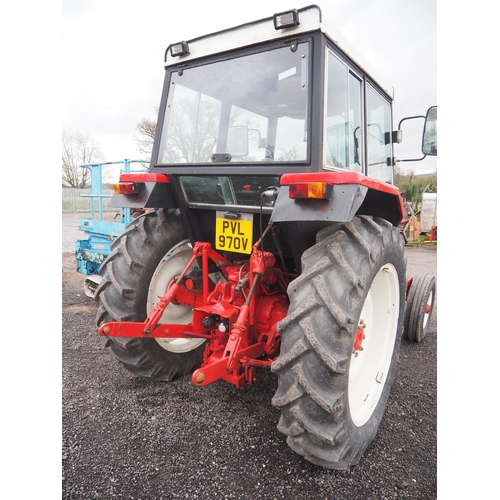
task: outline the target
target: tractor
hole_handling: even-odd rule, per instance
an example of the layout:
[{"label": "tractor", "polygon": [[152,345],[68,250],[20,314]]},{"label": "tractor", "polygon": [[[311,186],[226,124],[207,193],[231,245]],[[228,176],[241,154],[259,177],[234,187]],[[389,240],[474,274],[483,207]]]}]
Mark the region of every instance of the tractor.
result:
[{"label": "tractor", "polygon": [[[190,374],[194,386],[203,386],[222,379],[240,388],[255,382],[260,370],[269,369],[277,376],[277,390],[271,402],[281,413],[277,427],[293,450],[314,464],[331,469],[347,469],[358,462],[380,426],[393,381],[402,337],[419,343],[425,337],[434,302],[435,278],[428,274],[407,278],[403,240],[397,227],[405,214],[399,190],[393,184],[394,146],[402,134],[392,130],[393,91],[325,20],[319,7],[311,6],[279,13],[270,17],[167,46],[164,59],[165,77],[149,171],[140,175],[122,174],[109,206],[150,209],[132,221],[112,244],[110,253],[99,269],[101,280],[96,290],[98,333],[119,363],[134,376],[167,382]],[[423,154],[437,154],[437,115],[433,106],[424,127],[422,146]]]}]

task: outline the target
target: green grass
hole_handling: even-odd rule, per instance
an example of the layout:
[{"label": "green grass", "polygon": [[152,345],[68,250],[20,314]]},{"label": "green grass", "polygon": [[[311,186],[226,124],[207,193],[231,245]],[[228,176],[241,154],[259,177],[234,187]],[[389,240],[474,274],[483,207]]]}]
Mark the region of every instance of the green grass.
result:
[{"label": "green grass", "polygon": [[437,247],[437,240],[432,242],[426,241],[429,237],[430,236],[426,235],[422,234],[423,235],[420,235],[419,239],[415,241],[408,241],[407,244],[409,246],[422,246]]}]

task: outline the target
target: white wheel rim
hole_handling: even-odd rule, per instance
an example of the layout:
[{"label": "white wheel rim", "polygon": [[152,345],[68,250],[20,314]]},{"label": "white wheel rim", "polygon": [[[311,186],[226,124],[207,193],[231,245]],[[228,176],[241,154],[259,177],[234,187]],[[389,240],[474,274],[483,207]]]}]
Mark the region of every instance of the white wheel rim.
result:
[{"label": "white wheel rim", "polygon": [[426,307],[423,321],[423,325],[422,327],[424,332],[425,332],[430,315],[431,309],[431,307],[433,300],[434,293],[431,290],[431,294],[430,292],[426,305]]},{"label": "white wheel rim", "polygon": [[362,349],[353,352],[350,363],[348,389],[348,397],[351,416],[352,420],[356,426],[362,426],[369,420],[378,403],[383,391],[391,364],[398,324],[399,306],[399,283],[398,274],[393,264],[385,264],[377,273],[366,298],[362,309],[358,326],[365,324]]},{"label": "white wheel rim", "polygon": [[[149,314],[153,308],[169,287],[174,279],[178,278],[192,256],[192,247],[189,240],[184,240],[172,248],[162,260],[155,271],[150,284],[148,292],[147,307],[147,313]],[[169,304],[160,319],[159,324],[189,324],[192,320],[192,308],[188,306]],[[161,338],[155,338],[161,347],[171,352],[179,353],[183,353],[191,351],[205,342],[205,339]],[[195,262],[193,268],[197,267]]]}]

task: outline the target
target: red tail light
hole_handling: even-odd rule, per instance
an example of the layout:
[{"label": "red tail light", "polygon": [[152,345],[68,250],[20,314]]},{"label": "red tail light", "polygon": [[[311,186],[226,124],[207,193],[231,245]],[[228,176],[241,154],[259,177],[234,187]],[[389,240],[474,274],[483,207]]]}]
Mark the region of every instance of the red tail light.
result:
[{"label": "red tail light", "polygon": [[293,199],[324,199],[328,200],[330,198],[332,190],[332,185],[328,184],[325,182],[298,182],[289,184],[289,197]]},{"label": "red tail light", "polygon": [[114,193],[117,194],[122,194],[127,195],[134,194],[137,192],[136,187],[134,182],[123,182],[123,181],[116,184],[114,184]]}]

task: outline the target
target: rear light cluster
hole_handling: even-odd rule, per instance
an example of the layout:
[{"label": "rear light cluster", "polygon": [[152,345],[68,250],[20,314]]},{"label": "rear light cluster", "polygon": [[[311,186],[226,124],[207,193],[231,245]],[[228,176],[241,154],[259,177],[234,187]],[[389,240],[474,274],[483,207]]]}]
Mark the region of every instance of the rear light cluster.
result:
[{"label": "rear light cluster", "polygon": [[122,181],[114,185],[114,192],[115,194],[119,194],[128,195],[137,193],[136,185],[135,182],[127,181]]},{"label": "rear light cluster", "polygon": [[325,182],[297,182],[289,184],[289,197],[293,199],[318,199],[329,200],[331,196],[333,190],[332,185]]}]

